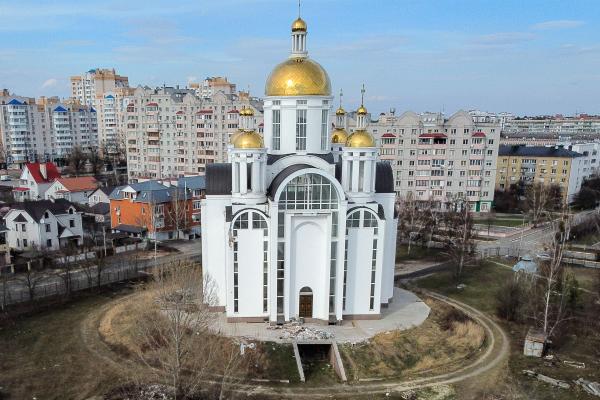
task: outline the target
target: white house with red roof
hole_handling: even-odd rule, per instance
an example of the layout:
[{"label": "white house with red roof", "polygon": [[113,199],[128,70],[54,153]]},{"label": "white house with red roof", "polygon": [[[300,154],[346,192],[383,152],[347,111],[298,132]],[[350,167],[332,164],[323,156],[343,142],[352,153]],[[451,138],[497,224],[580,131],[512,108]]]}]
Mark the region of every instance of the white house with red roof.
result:
[{"label": "white house with red roof", "polygon": [[45,198],[49,200],[65,199],[75,203],[83,204],[87,204],[90,196],[99,186],[98,182],[94,177],[88,176],[86,177],[57,178],[46,191]]},{"label": "white house with red roof", "polygon": [[19,179],[21,184],[13,188],[13,195],[16,201],[34,200],[45,199],[45,193],[56,179],[62,176],[53,162],[45,162],[43,163],[37,162],[35,163],[26,163]]}]

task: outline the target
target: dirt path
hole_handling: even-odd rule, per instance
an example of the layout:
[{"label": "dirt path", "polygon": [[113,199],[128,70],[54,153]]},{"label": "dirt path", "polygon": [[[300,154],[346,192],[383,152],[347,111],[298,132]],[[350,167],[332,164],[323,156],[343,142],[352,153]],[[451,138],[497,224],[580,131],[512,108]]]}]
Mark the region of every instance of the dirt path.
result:
[{"label": "dirt path", "polygon": [[[337,397],[382,394],[456,383],[479,376],[499,366],[507,357],[509,353],[509,343],[507,335],[493,320],[478,310],[465,304],[433,292],[424,291],[425,294],[460,310],[478,322],[485,329],[488,342],[486,350],[472,363],[450,373],[405,380],[392,380],[311,387],[310,384],[294,386],[263,386],[255,384],[237,384],[233,389],[248,396],[260,396],[282,398],[331,398],[333,394]],[[117,371],[132,367],[132,362],[126,359],[115,352],[103,341],[98,329],[103,316],[111,309],[122,302],[130,300],[134,294],[123,297],[116,302],[107,304],[90,314],[81,324],[81,331],[82,339],[90,352]]]}]

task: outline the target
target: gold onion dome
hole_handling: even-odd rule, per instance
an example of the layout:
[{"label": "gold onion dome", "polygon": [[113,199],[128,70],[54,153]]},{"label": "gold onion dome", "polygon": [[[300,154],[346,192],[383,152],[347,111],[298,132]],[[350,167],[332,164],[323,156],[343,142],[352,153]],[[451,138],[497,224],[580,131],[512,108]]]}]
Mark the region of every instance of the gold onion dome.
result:
[{"label": "gold onion dome", "polygon": [[346,142],[346,147],[361,148],[375,147],[375,141],[373,137],[370,133],[365,130],[358,130],[350,134]]},{"label": "gold onion dome", "polygon": [[334,144],[345,144],[347,140],[348,136],[348,135],[345,129],[341,128],[335,128],[331,135],[331,143]]},{"label": "gold onion dome", "polygon": [[264,147],[263,139],[261,135],[254,131],[243,131],[238,134],[236,133],[237,136],[231,141],[235,149],[260,149]]},{"label": "gold onion dome", "polygon": [[244,131],[242,129],[238,129],[237,131],[230,136],[230,143],[233,144],[239,135],[240,136]]},{"label": "gold onion dome", "polygon": [[336,111],[336,115],[340,116],[341,115],[345,115],[346,113],[344,109],[340,106]]},{"label": "gold onion dome", "polygon": [[291,30],[292,28],[292,32],[302,31],[306,32],[307,30],[307,25],[305,21],[301,18],[299,17],[292,23]]},{"label": "gold onion dome", "polygon": [[322,66],[316,62],[310,59],[302,57],[293,57],[281,63],[274,68],[267,79],[265,90],[266,96],[291,96],[318,95],[329,96],[331,93],[331,86],[329,76]]},{"label": "gold onion dome", "polygon": [[367,113],[367,109],[363,106],[365,105],[362,105],[358,108],[357,113],[357,114],[362,115],[366,115]]},{"label": "gold onion dome", "polygon": [[240,110],[240,116],[254,116],[254,112],[252,108],[242,108],[242,110]]}]

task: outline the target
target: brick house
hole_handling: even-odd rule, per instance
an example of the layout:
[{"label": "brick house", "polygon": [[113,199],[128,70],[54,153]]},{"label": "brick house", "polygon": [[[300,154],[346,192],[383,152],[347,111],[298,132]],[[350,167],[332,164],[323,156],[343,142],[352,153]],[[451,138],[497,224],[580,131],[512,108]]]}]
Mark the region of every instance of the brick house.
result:
[{"label": "brick house", "polygon": [[110,206],[111,228],[114,232],[121,232],[136,237],[146,237],[158,240],[180,239],[184,238],[188,239],[198,236],[200,221],[194,214],[200,210],[194,210],[194,189],[187,187],[187,184],[179,185],[165,185],[158,181],[151,180],[140,183],[133,183],[115,188],[110,195]]}]

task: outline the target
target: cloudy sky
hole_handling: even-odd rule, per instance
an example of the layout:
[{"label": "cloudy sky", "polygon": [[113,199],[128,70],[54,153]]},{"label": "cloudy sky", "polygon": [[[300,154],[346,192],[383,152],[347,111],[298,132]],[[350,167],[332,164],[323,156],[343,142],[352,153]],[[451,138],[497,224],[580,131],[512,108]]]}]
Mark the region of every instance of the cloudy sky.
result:
[{"label": "cloudy sky", "polygon": [[[367,90],[367,106],[371,111],[380,112],[389,108],[453,112],[459,109],[477,108],[490,111],[507,111],[520,114],[600,112],[600,0],[568,0],[303,0],[302,15],[309,27],[309,53],[329,71],[335,93],[343,88],[348,109],[356,106],[360,98],[360,84],[365,83]],[[296,0],[126,0],[79,1],[67,0],[0,0],[0,87],[22,95],[69,95],[69,77],[95,67],[112,67],[129,78],[132,85],[180,85],[209,76],[222,75],[256,95],[263,95],[264,82],[272,66],[286,57],[289,51],[289,26],[297,14]]]}]

